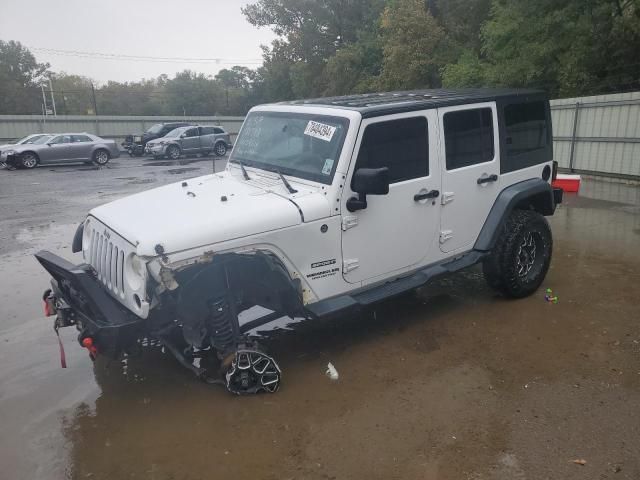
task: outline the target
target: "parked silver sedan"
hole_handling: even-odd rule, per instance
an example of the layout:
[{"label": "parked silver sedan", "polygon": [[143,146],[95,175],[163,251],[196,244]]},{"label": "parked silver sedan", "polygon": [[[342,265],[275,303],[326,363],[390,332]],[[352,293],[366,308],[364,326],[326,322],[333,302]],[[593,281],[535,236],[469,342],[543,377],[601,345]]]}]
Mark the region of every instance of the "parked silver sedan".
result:
[{"label": "parked silver sedan", "polygon": [[120,157],[120,152],[114,140],[107,140],[88,133],[67,133],[63,134],[55,134],[41,142],[40,138],[32,144],[17,145],[0,153],[0,161],[11,167],[20,168],[33,168],[40,164],[70,162],[77,162],[94,163],[98,165],[106,165],[111,158],[116,158]]},{"label": "parked silver sedan", "polygon": [[0,152],[4,150],[10,149],[18,145],[29,144],[33,144],[38,140],[44,137],[49,137],[51,134],[31,134],[10,143],[0,145]]}]

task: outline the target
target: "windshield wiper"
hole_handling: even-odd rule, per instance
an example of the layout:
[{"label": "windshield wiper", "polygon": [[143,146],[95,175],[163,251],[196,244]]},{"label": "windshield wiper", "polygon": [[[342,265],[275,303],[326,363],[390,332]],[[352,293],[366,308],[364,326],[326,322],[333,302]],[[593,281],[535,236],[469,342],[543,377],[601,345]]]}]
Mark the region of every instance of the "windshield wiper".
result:
[{"label": "windshield wiper", "polygon": [[281,179],[287,190],[292,194],[299,192],[291,186],[291,185],[282,174],[279,169],[274,169],[275,173],[277,173]]},{"label": "windshield wiper", "polygon": [[239,165],[241,169],[243,176],[245,180],[251,180],[246,170],[242,161],[236,160],[233,162],[237,162]]}]

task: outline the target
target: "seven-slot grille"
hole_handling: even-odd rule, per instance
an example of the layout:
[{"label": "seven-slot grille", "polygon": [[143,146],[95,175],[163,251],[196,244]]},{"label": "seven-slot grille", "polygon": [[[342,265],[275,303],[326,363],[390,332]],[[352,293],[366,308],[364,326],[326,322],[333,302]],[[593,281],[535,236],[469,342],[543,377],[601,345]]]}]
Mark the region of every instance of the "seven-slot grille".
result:
[{"label": "seven-slot grille", "polygon": [[124,298],[126,289],[124,275],[125,258],[130,253],[129,244],[116,234],[110,231],[106,228],[101,228],[92,218],[90,229],[88,233],[88,241],[89,245],[84,249],[85,261],[91,265],[95,270],[98,278],[101,282],[111,293],[120,298]]}]

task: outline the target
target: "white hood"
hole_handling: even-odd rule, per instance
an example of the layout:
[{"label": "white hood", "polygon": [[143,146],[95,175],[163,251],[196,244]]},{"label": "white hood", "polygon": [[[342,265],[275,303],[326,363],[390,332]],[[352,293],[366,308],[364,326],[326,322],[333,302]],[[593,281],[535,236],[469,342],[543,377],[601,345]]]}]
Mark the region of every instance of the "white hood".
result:
[{"label": "white hood", "polygon": [[307,206],[309,217],[306,221],[330,214],[325,196],[308,189],[290,197],[278,187],[268,188],[234,178],[229,171],[187,180],[126,197],[93,209],[90,214],[137,247],[137,254],[143,256],[157,256],[156,245],[160,244],[166,254],[292,226],[302,223],[304,215],[302,208],[295,202],[296,197],[300,197],[300,204]]}]

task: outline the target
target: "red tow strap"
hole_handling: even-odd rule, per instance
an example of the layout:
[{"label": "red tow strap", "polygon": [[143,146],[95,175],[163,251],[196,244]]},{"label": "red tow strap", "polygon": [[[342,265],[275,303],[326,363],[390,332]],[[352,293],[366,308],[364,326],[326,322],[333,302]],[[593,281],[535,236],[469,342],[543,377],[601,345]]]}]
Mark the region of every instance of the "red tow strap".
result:
[{"label": "red tow strap", "polygon": [[67,368],[65,352],[64,349],[63,344],[59,335],[58,327],[54,327],[58,340],[59,345],[60,355],[61,368]]}]

